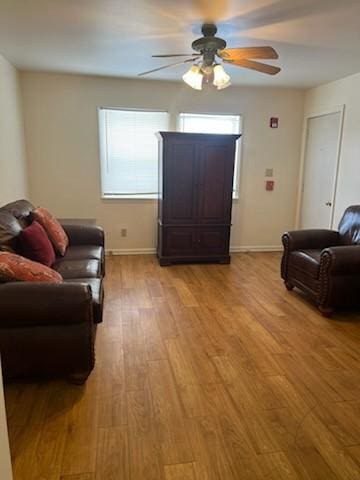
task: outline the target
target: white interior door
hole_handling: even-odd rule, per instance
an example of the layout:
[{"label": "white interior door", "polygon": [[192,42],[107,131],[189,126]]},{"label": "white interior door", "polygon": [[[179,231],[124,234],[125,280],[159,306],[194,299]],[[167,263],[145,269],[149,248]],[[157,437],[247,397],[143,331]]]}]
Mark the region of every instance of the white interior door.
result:
[{"label": "white interior door", "polygon": [[333,206],[335,194],[339,148],[342,118],[342,112],[335,112],[308,118],[307,123],[307,130],[305,150],[302,200],[300,222],[300,227],[304,229],[311,228],[331,228],[332,224]]}]

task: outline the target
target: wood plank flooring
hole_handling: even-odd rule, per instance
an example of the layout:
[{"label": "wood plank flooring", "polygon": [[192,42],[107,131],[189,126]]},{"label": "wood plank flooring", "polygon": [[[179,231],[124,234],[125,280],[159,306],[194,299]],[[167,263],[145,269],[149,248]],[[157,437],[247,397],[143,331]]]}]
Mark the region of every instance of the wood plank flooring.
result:
[{"label": "wood plank flooring", "polygon": [[96,367],[85,386],[80,387],[57,381],[34,384],[12,384],[5,388],[15,480],[299,480],[360,480],[360,314],[339,314],[328,320],[297,293],[286,291],[279,277],[279,253],[233,254],[231,265],[185,265],[160,268],[154,256],[110,257],[107,262],[105,322],[98,327]]}]

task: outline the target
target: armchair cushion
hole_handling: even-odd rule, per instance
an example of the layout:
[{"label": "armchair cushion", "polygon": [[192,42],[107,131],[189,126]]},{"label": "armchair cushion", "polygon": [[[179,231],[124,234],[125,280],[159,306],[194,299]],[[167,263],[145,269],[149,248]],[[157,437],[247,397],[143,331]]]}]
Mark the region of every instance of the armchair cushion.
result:
[{"label": "armchair cushion", "polygon": [[360,205],[354,205],[349,207],[345,210],[344,214],[339,224],[339,231],[343,241],[341,242],[344,244],[360,244]]},{"label": "armchair cushion", "polygon": [[301,250],[295,251],[290,253],[290,261],[292,267],[301,271],[311,276],[312,278],[317,279],[319,278],[320,270],[320,264],[321,250],[310,249],[308,250]]}]

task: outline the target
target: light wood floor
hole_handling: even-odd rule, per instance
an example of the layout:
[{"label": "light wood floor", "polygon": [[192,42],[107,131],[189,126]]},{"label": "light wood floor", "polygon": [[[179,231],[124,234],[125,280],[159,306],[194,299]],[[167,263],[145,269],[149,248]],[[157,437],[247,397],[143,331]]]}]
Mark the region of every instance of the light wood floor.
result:
[{"label": "light wood floor", "polygon": [[108,260],[106,283],[107,295],[104,321],[98,330],[96,367],[85,387],[78,387],[59,381],[48,383],[7,386],[6,394],[15,480],[266,480],[295,479],[327,480],[360,478],[360,315],[348,314],[326,319],[296,293],[286,291],[279,278],[279,254],[234,254],[231,265],[202,265],[159,267],[153,256],[112,257]]}]

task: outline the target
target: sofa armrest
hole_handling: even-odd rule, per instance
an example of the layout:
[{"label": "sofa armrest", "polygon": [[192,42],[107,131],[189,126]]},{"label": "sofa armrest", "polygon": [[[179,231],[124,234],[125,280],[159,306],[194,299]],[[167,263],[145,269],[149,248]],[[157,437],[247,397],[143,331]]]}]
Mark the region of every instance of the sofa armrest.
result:
[{"label": "sofa armrest", "polygon": [[341,241],[341,237],[338,231],[322,229],[308,229],[306,230],[290,231],[283,234],[282,238],[282,242],[285,248],[289,251],[308,249],[316,249],[321,250],[328,247],[340,245]]},{"label": "sofa armrest", "polygon": [[321,263],[328,263],[329,267],[328,269],[331,274],[356,274],[360,275],[360,245],[350,245],[346,246],[338,246],[324,249],[321,254]]},{"label": "sofa armrest", "polygon": [[0,284],[0,328],[47,325],[49,326],[67,324],[76,324],[93,321],[92,304],[92,297],[89,285],[78,283],[67,283],[53,284],[41,282],[9,282]]},{"label": "sofa armrest", "polygon": [[104,247],[104,232],[102,227],[96,225],[76,224],[69,224],[62,222],[62,226],[68,236],[70,245],[91,245],[100,246]]}]

